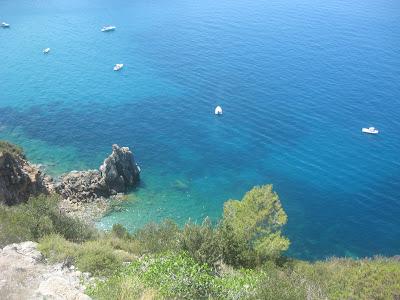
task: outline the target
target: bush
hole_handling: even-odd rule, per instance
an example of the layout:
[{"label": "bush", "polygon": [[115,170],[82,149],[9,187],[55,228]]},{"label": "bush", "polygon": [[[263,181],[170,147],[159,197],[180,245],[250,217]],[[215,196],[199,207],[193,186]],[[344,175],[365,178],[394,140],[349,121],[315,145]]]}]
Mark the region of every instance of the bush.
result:
[{"label": "bush", "polygon": [[96,276],[109,276],[116,272],[122,265],[122,260],[114,253],[114,249],[108,246],[103,244],[101,240],[96,241],[90,241],[83,244],[78,250],[77,254],[75,258],[76,266],[82,271],[89,272]]},{"label": "bush", "polygon": [[[232,271],[227,274],[223,276],[216,278],[216,288],[218,291],[217,299],[255,299],[257,289],[265,287],[260,286],[260,282],[261,278],[266,275],[262,271],[258,270],[250,270],[243,269],[236,271]],[[275,299],[273,298],[257,298],[260,299]]]},{"label": "bush", "polygon": [[297,264],[295,271],[301,274],[310,281],[317,283],[326,293],[329,299],[400,299],[400,262],[391,259],[383,258],[352,260],[354,259],[339,259],[335,258],[324,262],[317,262],[312,264],[304,262]]},{"label": "bush", "polygon": [[0,245],[5,245],[11,243],[29,240],[37,241],[44,236],[54,233],[58,234],[71,241],[80,242],[90,239],[95,235],[96,231],[91,227],[78,220],[63,214],[58,208],[59,197],[53,196],[48,196],[42,195],[31,199],[27,202],[16,206],[8,207],[0,205]]},{"label": "bush", "polygon": [[73,243],[68,241],[60,235],[56,234],[52,234],[40,239],[38,249],[51,263],[60,262],[73,262],[79,248],[79,245]]},{"label": "bush", "polygon": [[197,225],[190,222],[186,224],[182,232],[180,242],[181,240],[181,248],[197,261],[202,264],[206,263],[210,266],[214,266],[216,263],[222,259],[222,253],[220,245],[219,237],[216,230],[212,226],[210,219],[206,218],[201,225]]},{"label": "bush", "polygon": [[147,225],[142,229],[138,230],[133,236],[132,238],[136,240],[140,245],[142,254],[151,253],[159,253],[169,251],[178,251],[180,247],[180,243],[179,239],[180,237],[180,230],[176,223],[170,220],[166,220],[160,224],[151,223]]},{"label": "bush", "polygon": [[134,295],[150,294],[154,297],[157,293],[157,298],[168,299],[205,299],[215,294],[214,287],[214,278],[209,268],[205,265],[199,264],[195,260],[184,253],[178,254],[166,253],[168,254],[153,256],[146,256],[141,259],[136,261],[119,273],[113,276],[103,283],[98,283],[89,289],[89,294],[96,299],[106,299],[111,295],[120,295],[117,297],[114,296],[110,298],[125,299],[137,299],[140,297],[134,297],[125,291],[124,288],[133,291]]},{"label": "bush", "polygon": [[112,227],[111,234],[117,238],[126,239],[130,238],[130,236],[127,230],[123,225],[119,224],[114,224]]},{"label": "bush", "polygon": [[103,300],[115,299],[120,300],[154,299],[155,294],[150,291],[147,291],[144,286],[140,281],[138,277],[131,274],[130,276],[125,275],[125,273],[120,273],[111,277],[105,281],[98,281],[94,284],[90,286],[86,289],[86,293],[94,299]]}]

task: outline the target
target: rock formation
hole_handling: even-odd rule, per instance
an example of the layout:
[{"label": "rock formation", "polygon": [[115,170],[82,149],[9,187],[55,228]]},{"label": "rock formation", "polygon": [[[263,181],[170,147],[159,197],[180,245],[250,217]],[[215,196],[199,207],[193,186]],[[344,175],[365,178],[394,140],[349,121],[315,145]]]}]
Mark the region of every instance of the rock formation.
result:
[{"label": "rock formation", "polygon": [[125,192],[131,187],[139,181],[139,175],[140,171],[134,160],[132,153],[128,147],[120,147],[117,145],[113,145],[111,155],[105,159],[99,170],[81,171],[74,171],[62,176],[60,182],[56,185],[56,190],[63,198],[73,202],[91,202],[103,198],[107,198],[116,194]]},{"label": "rock formation", "polygon": [[0,250],[0,299],[18,300],[29,299],[55,299],[86,300],[91,298],[84,294],[84,287],[81,282],[90,282],[89,274],[78,271],[72,266],[65,266],[61,264],[50,265],[46,263],[42,255],[37,249],[37,243],[31,242],[24,242],[22,243],[9,245]]},{"label": "rock formation", "polygon": [[128,147],[120,147],[114,144],[112,147],[112,153],[109,157],[104,160],[103,164],[99,168],[101,175],[104,180],[106,185],[112,194],[123,192],[126,192],[128,188],[132,186],[138,182],[140,172],[139,168],[136,164],[133,159],[132,153]]},{"label": "rock formation", "polygon": [[39,194],[40,193],[49,193],[52,189],[51,178],[43,174],[37,166],[29,163],[21,153],[0,150],[0,203],[4,203],[8,205],[19,204],[17,203],[25,202],[30,196]]},{"label": "rock formation", "polygon": [[6,142],[0,142],[0,203],[4,203],[8,205],[12,205],[27,201],[30,196],[34,196],[40,193],[56,193],[61,196],[60,209],[83,220],[90,222],[94,220],[106,212],[110,206],[109,198],[113,198],[118,199],[121,193],[127,192],[128,189],[136,184],[139,180],[140,169],[135,162],[132,153],[128,147],[120,147],[117,145],[112,145],[112,153],[104,161],[99,170],[75,171],[65,174],[56,182],[49,177],[42,173],[38,166],[31,164],[25,159],[21,149]]}]

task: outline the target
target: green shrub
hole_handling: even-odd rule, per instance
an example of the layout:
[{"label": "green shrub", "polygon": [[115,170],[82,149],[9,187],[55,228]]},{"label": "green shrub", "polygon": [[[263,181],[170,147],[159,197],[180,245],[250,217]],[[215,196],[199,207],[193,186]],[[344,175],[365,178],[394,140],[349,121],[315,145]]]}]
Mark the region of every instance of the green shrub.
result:
[{"label": "green shrub", "polygon": [[123,225],[119,224],[114,224],[112,227],[111,234],[117,238],[126,239],[130,238],[130,236],[127,230]]},{"label": "green shrub", "polygon": [[54,233],[59,234],[71,241],[80,242],[87,240],[93,237],[96,233],[95,229],[74,218],[68,216],[61,212],[58,207],[59,198],[56,196],[41,195],[34,198],[30,198],[28,202],[16,206],[8,207],[0,205],[0,245],[3,246],[10,243],[32,240],[36,241],[45,236]]},{"label": "green shrub", "polygon": [[41,252],[51,263],[68,261],[74,262],[77,252],[79,248],[79,245],[68,241],[60,235],[56,234],[52,234],[45,237],[40,240],[38,248]]},{"label": "green shrub", "polygon": [[109,247],[108,245],[104,245],[101,240],[96,241],[89,241],[83,244],[79,248],[75,257],[76,266],[82,271],[89,272],[96,276],[109,276],[116,272],[122,265],[122,261],[119,256],[115,253],[113,248]]},{"label": "green shrub", "polygon": [[131,264],[120,276],[124,276],[137,278],[147,289],[153,289],[162,297],[168,299],[200,299],[207,298],[214,293],[214,278],[211,272],[211,269],[204,265],[198,263],[192,258],[185,253],[177,254],[171,254],[158,255],[154,257],[147,256]]},{"label": "green shrub", "polygon": [[215,282],[216,288],[214,289],[218,290],[218,295],[214,298],[221,299],[255,299],[256,294],[258,288],[263,288],[260,284],[261,279],[265,276],[264,272],[257,270],[250,270],[242,269],[237,271],[232,271],[220,277],[217,277]]},{"label": "green shrub", "polygon": [[178,251],[180,248],[180,230],[176,223],[170,220],[166,220],[160,224],[153,223],[147,224],[144,228],[139,230],[134,234],[132,238],[136,240],[140,246],[142,254],[151,253],[159,253],[169,251]]},{"label": "green shrub", "polygon": [[214,266],[218,261],[222,259],[222,250],[220,246],[219,236],[217,235],[217,231],[213,228],[210,219],[206,218],[201,225],[197,225],[190,222],[186,224],[182,232],[180,240],[181,242],[181,248],[185,251],[192,257],[200,263],[205,263],[210,266]]},{"label": "green shrub", "polygon": [[[153,299],[155,295],[146,289],[143,284],[138,277],[133,274],[127,275],[124,273],[119,273],[112,276],[105,281],[98,281],[90,286],[86,289],[86,293],[94,299],[103,300],[115,299],[118,300],[126,300],[149,299]],[[146,298],[146,295],[151,297]]]},{"label": "green shrub", "polygon": [[335,259],[337,258],[326,261],[318,262],[312,264],[304,262],[298,263],[295,270],[310,281],[317,283],[326,293],[329,299],[400,299],[400,262],[390,259],[385,258],[365,259],[354,260],[352,259]]}]

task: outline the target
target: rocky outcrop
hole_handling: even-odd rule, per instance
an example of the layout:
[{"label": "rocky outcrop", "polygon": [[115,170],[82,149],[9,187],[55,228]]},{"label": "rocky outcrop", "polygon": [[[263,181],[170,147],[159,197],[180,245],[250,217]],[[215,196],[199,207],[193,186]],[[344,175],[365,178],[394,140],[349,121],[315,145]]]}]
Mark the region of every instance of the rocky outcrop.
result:
[{"label": "rocky outcrop", "polygon": [[117,145],[113,145],[111,155],[105,159],[99,170],[81,171],[74,171],[64,175],[56,186],[56,190],[63,198],[72,202],[92,202],[100,199],[105,198],[125,192],[139,181],[139,168],[135,162],[132,153],[128,147],[120,147]]},{"label": "rocky outcrop", "polygon": [[56,299],[79,300],[87,300],[91,298],[84,294],[85,286],[81,283],[90,281],[89,275],[75,270],[74,266],[66,266],[62,264],[57,264],[51,265],[47,264],[40,252],[37,249],[37,244],[33,242],[24,242],[22,243],[9,245],[0,250],[0,299],[14,299],[18,300],[29,299]]},{"label": "rocky outcrop", "polygon": [[40,193],[49,193],[52,189],[51,177],[46,176],[40,171],[39,167],[28,162],[23,155],[6,151],[0,151],[0,203],[4,203],[8,205],[16,204],[27,201],[30,196],[39,194]]},{"label": "rocky outcrop", "polygon": [[113,198],[117,200],[121,199],[121,193],[127,192],[129,188],[135,185],[139,180],[140,169],[135,162],[132,152],[126,147],[112,146],[112,152],[104,161],[99,170],[75,171],[65,174],[56,182],[42,172],[38,166],[29,163],[25,158],[21,150],[17,147],[5,142],[1,142],[0,147],[0,203],[4,203],[8,205],[12,205],[27,201],[30,196],[34,196],[40,193],[56,193],[61,196],[60,209],[70,214],[90,223],[106,212],[110,206],[109,198]]},{"label": "rocky outcrop", "polygon": [[110,190],[111,194],[126,192],[128,188],[132,186],[138,182],[139,178],[140,169],[134,161],[132,153],[128,147],[120,147],[115,144],[112,147],[112,153],[109,157],[105,159],[103,163],[99,169],[102,177],[108,189]]}]

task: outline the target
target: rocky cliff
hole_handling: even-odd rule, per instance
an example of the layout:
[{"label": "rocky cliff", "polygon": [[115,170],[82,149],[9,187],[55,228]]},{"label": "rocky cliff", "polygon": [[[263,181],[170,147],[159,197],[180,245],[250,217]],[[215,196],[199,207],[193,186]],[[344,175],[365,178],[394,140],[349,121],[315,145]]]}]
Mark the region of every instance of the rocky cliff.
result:
[{"label": "rocky cliff", "polygon": [[33,299],[87,300],[91,298],[84,294],[85,287],[82,283],[86,282],[88,283],[92,280],[87,273],[83,273],[75,270],[74,266],[66,266],[62,264],[55,264],[53,265],[47,264],[42,255],[37,249],[37,244],[33,242],[24,242],[22,243],[9,245],[0,250],[0,298],[14,300]]},{"label": "rocky cliff", "polygon": [[55,181],[40,170],[39,167],[28,162],[23,154],[21,149],[6,142],[0,142],[0,203],[4,203],[8,205],[12,205],[27,201],[30,196],[34,196],[40,193],[47,193],[45,194],[58,193],[61,197],[60,208],[67,213],[71,214],[86,221],[91,222],[106,212],[110,206],[109,198],[114,198],[118,199],[121,194],[126,192],[139,181],[140,170],[135,161],[132,153],[128,147],[120,147],[117,145],[112,145],[112,152],[104,161],[98,170],[78,171],[74,171],[63,175],[60,179]]},{"label": "rocky cliff", "polygon": [[31,164],[27,161],[22,153],[15,151],[11,151],[0,148],[0,202],[9,205],[17,204],[26,201],[30,196],[39,194],[40,193],[48,193],[52,191],[52,187],[51,178],[42,173],[38,167],[38,166]]}]

